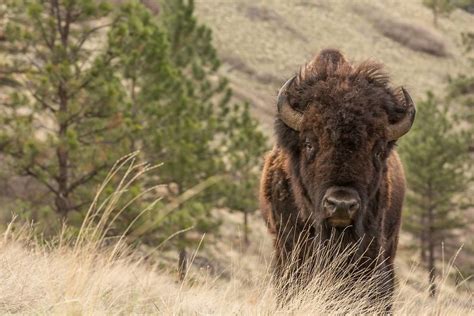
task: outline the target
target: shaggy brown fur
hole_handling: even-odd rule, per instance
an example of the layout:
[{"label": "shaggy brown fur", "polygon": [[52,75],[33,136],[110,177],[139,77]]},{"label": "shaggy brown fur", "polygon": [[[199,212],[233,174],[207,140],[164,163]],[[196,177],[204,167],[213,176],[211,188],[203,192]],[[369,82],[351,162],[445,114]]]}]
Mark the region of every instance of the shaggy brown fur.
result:
[{"label": "shaggy brown fur", "polygon": [[[344,244],[360,242],[357,253],[371,260],[360,262],[363,267],[373,267],[379,257],[380,267],[388,275],[380,280],[380,287],[374,290],[377,296],[391,296],[394,288],[394,273],[392,264],[396,253],[405,187],[403,170],[397,154],[394,149],[394,142],[386,139],[386,126],[398,121],[403,117],[406,110],[401,91],[390,87],[388,76],[383,72],[380,63],[366,62],[359,65],[350,65],[339,51],[329,49],[323,51],[304,67],[288,90],[288,98],[292,107],[304,113],[304,119],[300,132],[287,127],[278,117],[275,124],[277,143],[273,150],[267,155],[261,179],[260,198],[262,214],[275,241],[275,277],[281,279],[290,265],[296,269],[309,257],[314,255],[314,241],[317,235],[319,241],[327,240],[331,233],[340,234]],[[330,186],[344,186],[354,188],[360,196],[362,206],[352,226],[341,229],[331,227],[322,216],[321,203],[324,194]],[[312,149],[309,153],[305,146],[309,141]],[[304,246],[295,247],[296,239]],[[300,259],[296,265],[292,261],[296,258]]]}]

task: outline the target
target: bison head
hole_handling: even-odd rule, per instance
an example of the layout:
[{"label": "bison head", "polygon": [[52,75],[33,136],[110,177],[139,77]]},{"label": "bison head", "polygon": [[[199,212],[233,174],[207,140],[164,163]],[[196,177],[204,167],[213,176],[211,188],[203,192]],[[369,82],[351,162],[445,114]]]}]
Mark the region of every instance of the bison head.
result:
[{"label": "bison head", "polygon": [[407,133],[411,127],[415,116],[415,107],[405,88],[393,89],[389,86],[388,76],[383,72],[380,64],[368,62],[355,66],[346,61],[338,50],[324,50],[308,64],[302,68],[299,74],[289,79],[280,90],[277,103],[278,109],[278,117],[276,121],[277,142],[288,154],[291,183],[301,215],[308,220],[318,223],[326,222],[335,227],[346,227],[354,224],[368,212],[376,210],[377,194],[381,188],[382,178],[387,169],[387,159],[397,139]]}]

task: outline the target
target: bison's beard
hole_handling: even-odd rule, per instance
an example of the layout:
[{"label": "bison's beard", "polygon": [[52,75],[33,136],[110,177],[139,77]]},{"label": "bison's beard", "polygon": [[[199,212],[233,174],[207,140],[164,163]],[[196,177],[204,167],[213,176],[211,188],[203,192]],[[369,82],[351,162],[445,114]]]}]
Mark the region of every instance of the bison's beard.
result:
[{"label": "bison's beard", "polygon": [[361,244],[361,253],[363,253],[363,249],[367,243],[368,236],[364,236],[364,231],[365,211],[367,206],[364,202],[364,195],[361,196],[362,200],[362,208],[359,214],[353,221],[351,225],[344,227],[333,227],[324,216],[321,207],[321,202],[328,185],[321,185],[315,195],[313,200],[299,177],[291,177],[291,187],[293,194],[295,205],[298,210],[298,226],[303,227],[302,231],[305,236],[309,236],[314,242],[319,243],[337,242],[348,246],[357,244]]},{"label": "bison's beard", "polygon": [[[300,210],[299,216],[302,223],[303,221],[305,226],[308,225],[312,226],[314,231],[322,240],[326,240],[333,236],[340,237],[349,242],[349,241],[356,242],[362,238],[364,234],[364,211],[359,209],[359,215],[351,221],[349,225],[339,227],[331,224],[330,219],[324,217],[321,207],[321,203],[317,203],[318,207],[314,205],[313,201],[303,196],[300,196],[295,199],[301,201],[297,204],[302,212]],[[322,201],[322,194],[320,194],[321,199]],[[365,206],[363,203],[363,209]]]},{"label": "bison's beard", "polygon": [[[323,217],[322,212],[316,211],[308,211],[299,215],[300,223],[309,230],[312,237],[324,242],[330,239],[336,239],[345,244],[351,244],[359,242],[364,236],[364,231],[363,216],[358,216],[352,221],[350,225],[343,227],[336,227],[331,224],[328,219]],[[304,215],[309,213],[309,217]]]},{"label": "bison's beard", "polygon": [[346,244],[359,242],[363,235],[363,226],[361,218],[356,218],[351,225],[344,227],[335,227],[331,225],[327,219],[322,220],[322,222],[319,226],[319,233],[322,240],[328,240],[332,238],[341,239],[342,243]]}]

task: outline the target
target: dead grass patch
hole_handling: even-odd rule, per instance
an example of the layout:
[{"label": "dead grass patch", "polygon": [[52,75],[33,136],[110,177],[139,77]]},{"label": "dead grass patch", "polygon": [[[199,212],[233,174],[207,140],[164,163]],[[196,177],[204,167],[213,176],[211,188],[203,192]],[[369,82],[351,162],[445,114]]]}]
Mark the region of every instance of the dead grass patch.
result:
[{"label": "dead grass patch", "polygon": [[248,19],[254,22],[265,22],[272,23],[275,27],[279,27],[283,29],[289,33],[294,37],[304,42],[308,42],[308,39],[297,29],[293,27],[288,23],[284,17],[274,10],[263,6],[245,5],[241,5],[240,8],[245,14]]},{"label": "dead grass patch", "polygon": [[259,73],[258,71],[251,67],[240,58],[236,56],[224,56],[220,59],[231,67],[227,70],[230,71],[236,70],[249,76],[253,78],[257,81],[263,84],[271,84],[280,85],[283,81],[283,80],[269,73]]},{"label": "dead grass patch", "polygon": [[[129,155],[112,170],[101,187],[76,238],[67,234],[67,228],[56,239],[46,242],[38,237],[31,225],[8,225],[0,238],[0,251],[2,255],[0,263],[0,314],[46,314],[51,315],[136,314],[183,315],[272,315],[279,314],[304,315],[308,314],[325,315],[350,315],[383,314],[384,304],[370,301],[373,278],[354,278],[353,273],[346,279],[341,272],[341,264],[347,262],[347,254],[351,255],[351,247],[333,258],[334,251],[341,252],[338,243],[318,248],[319,260],[326,267],[311,275],[312,281],[284,304],[279,304],[271,278],[271,265],[262,258],[260,249],[250,248],[244,252],[229,248],[216,252],[216,258],[228,257],[232,258],[225,266],[229,273],[228,278],[219,277],[220,272],[212,274],[207,267],[214,263],[198,255],[204,250],[199,247],[192,252],[191,262],[198,261],[188,266],[183,283],[178,281],[176,273],[171,269],[160,268],[159,262],[149,258],[153,252],[155,260],[163,256],[159,247],[147,250],[149,256],[129,247],[124,235],[113,238],[106,236],[115,219],[114,212],[128,187],[135,179],[152,167],[135,163],[135,155]],[[454,315],[467,314],[473,307],[471,302],[453,288],[445,286],[451,265],[440,280],[438,297],[435,301],[427,296],[426,286],[414,289],[404,281],[400,282],[399,293],[395,298],[395,312],[404,315]],[[105,184],[122,169],[125,169],[124,180],[109,197],[103,197]],[[222,234],[219,239],[227,238],[225,242],[216,240],[213,244],[228,244],[235,236]],[[411,271],[410,276],[419,276],[419,272]]]},{"label": "dead grass patch", "polygon": [[439,57],[444,57],[448,56],[445,44],[438,38],[428,30],[422,27],[408,24],[409,23],[400,22],[388,19],[384,20],[376,20],[376,25],[379,31],[385,36],[413,50],[422,52]]},{"label": "dead grass patch", "polygon": [[374,8],[370,8],[359,6],[354,6],[354,11],[359,14],[365,17],[368,21],[372,23],[377,31],[384,36],[414,51],[426,53],[438,57],[447,57],[448,53],[446,45],[441,37],[425,27],[406,22],[396,20],[392,17],[388,16],[381,11]]},{"label": "dead grass patch", "polygon": [[[315,275],[311,284],[282,306],[277,303],[267,264],[253,260],[246,254],[240,254],[242,263],[233,262],[229,279],[224,280],[210,275],[204,270],[189,270],[184,282],[178,282],[176,274],[169,270],[160,269],[157,265],[148,263],[139,255],[117,245],[106,247],[83,241],[79,247],[71,248],[66,243],[46,246],[29,237],[29,228],[25,227],[22,231],[7,230],[0,239],[0,249],[2,256],[0,263],[0,313],[64,315],[123,314],[196,315],[308,315],[368,315],[383,314],[383,305],[369,303],[371,286],[364,282],[352,283],[355,291],[344,291],[348,283],[334,274],[334,264],[320,274]],[[427,296],[426,287],[413,288],[402,279],[399,286],[400,292],[395,298],[395,313],[402,315],[467,315],[474,307],[467,297],[441,285],[439,298],[433,300]],[[249,266],[253,270],[262,270],[250,280],[246,270]],[[419,271],[413,270],[414,275],[419,275]]]}]

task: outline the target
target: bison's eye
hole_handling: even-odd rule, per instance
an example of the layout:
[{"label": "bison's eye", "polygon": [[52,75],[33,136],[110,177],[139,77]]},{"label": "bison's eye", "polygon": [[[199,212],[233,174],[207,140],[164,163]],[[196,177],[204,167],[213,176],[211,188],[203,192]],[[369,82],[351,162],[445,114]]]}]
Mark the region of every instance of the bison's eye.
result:
[{"label": "bison's eye", "polygon": [[305,139],[304,144],[304,149],[307,159],[310,160],[314,158],[315,152],[315,148],[313,144],[309,139]]},{"label": "bison's eye", "polygon": [[383,146],[381,142],[379,142],[374,146],[373,155],[374,153],[374,158],[378,160],[381,160],[383,156],[384,152],[384,150]]}]

